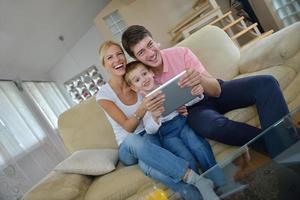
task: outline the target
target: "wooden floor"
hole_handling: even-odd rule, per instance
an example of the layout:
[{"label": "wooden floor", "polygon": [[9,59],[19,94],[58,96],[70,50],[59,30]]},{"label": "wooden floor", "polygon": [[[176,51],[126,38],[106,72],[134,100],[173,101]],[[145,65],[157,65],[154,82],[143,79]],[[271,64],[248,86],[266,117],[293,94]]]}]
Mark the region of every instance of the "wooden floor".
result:
[{"label": "wooden floor", "polygon": [[251,173],[255,171],[255,170],[272,162],[272,160],[268,157],[258,152],[251,149],[249,151],[249,155],[251,156],[248,156],[244,154],[240,156],[232,162],[239,168],[239,169],[234,176],[234,180],[238,181],[239,180],[247,176]]}]

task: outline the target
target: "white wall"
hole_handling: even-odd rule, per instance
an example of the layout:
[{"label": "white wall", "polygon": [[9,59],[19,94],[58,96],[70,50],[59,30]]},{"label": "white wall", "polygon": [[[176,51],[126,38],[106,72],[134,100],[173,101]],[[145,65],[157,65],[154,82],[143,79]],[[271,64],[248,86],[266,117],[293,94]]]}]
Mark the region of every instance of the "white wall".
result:
[{"label": "white wall", "polygon": [[99,66],[99,61],[98,50],[99,46],[104,40],[102,36],[96,27],[92,26],[86,33],[64,57],[48,72],[52,80],[56,82],[62,91],[66,94],[64,95],[70,99],[70,96],[68,95],[63,83],[69,80],[89,67],[93,65],[96,65],[98,69],[103,76],[106,81],[107,75],[102,67],[103,66]]},{"label": "white wall", "polygon": [[193,11],[192,7],[197,0],[145,0],[127,1],[127,3],[123,0],[112,0],[105,8],[101,10],[97,16],[94,21],[96,26],[100,31],[103,35],[105,39],[112,39],[112,35],[110,31],[107,27],[103,18],[108,15],[117,10],[128,26],[136,24],[139,24],[144,26],[150,30],[154,38],[161,43],[161,48],[166,48],[174,45],[175,44],[171,41],[172,37],[168,32],[184,19],[186,17],[190,15]]},{"label": "white wall", "polygon": [[0,67],[0,79],[3,80],[14,80],[18,79],[25,80],[34,80],[39,81],[37,80],[44,81],[50,81],[51,79],[48,73],[42,72],[44,71],[40,71],[34,70],[36,71],[24,69],[19,69],[12,67]]}]

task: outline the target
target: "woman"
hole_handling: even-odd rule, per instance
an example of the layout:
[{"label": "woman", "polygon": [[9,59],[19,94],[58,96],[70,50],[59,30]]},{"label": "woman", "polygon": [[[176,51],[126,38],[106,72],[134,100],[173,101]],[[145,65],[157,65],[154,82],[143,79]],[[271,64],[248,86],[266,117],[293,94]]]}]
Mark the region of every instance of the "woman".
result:
[{"label": "woman", "polygon": [[160,146],[160,142],[157,134],[153,135],[145,134],[144,129],[140,121],[148,109],[155,110],[159,113],[163,111],[162,104],[164,100],[162,95],[157,94],[158,98],[155,98],[155,103],[153,100],[146,98],[143,99],[141,104],[137,103],[140,97],[133,91],[128,86],[123,78],[127,61],[123,51],[119,44],[111,41],[107,41],[101,45],[99,52],[101,61],[107,71],[111,76],[110,80],[106,84],[102,86],[96,97],[97,101],[104,110],[106,115],[112,126],[119,146],[119,160],[126,165],[138,164],[142,171],[147,175],[158,180],[176,192],[180,193],[182,197],[188,200],[197,199],[219,199],[213,191],[213,185],[211,181],[200,176],[189,168],[189,163],[185,160],[178,157]]}]

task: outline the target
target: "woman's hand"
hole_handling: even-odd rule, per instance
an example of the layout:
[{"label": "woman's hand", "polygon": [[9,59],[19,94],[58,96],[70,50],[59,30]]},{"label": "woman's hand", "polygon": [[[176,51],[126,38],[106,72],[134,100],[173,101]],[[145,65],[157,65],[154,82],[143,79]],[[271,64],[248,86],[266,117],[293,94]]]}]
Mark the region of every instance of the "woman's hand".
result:
[{"label": "woman's hand", "polygon": [[165,100],[165,95],[160,92],[162,91],[159,91],[157,92],[152,95],[148,97],[144,97],[143,102],[142,100],[142,104],[146,110],[151,111],[151,112],[156,110],[160,108],[161,107],[163,107],[163,103]]},{"label": "woman's hand", "polygon": [[187,116],[188,114],[188,112],[186,106],[182,106],[176,109],[176,110],[180,115]]},{"label": "woman's hand", "polygon": [[191,92],[192,95],[194,96],[198,96],[204,93],[204,90],[201,84],[199,84],[194,86],[193,85]]}]

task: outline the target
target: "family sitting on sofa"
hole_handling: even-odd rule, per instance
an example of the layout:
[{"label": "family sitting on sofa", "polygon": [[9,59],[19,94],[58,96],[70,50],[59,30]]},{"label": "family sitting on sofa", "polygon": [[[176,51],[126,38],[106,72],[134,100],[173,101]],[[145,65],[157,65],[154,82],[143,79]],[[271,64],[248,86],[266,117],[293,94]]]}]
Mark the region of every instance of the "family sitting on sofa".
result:
[{"label": "family sitting on sofa", "polygon": [[[247,142],[288,113],[288,109],[276,79],[268,75],[255,76],[228,81],[218,80],[208,73],[197,57],[188,48],[176,47],[160,50],[158,43],[154,41],[150,32],[144,26],[132,25],[122,34],[122,44],[127,53],[137,61],[128,64],[124,53],[120,45],[111,41],[104,42],[99,49],[100,61],[111,76],[110,80],[102,86],[96,97],[97,101],[103,109],[113,128],[119,148],[119,159],[125,165],[131,165],[138,164],[144,174],[163,183],[174,191],[179,193],[185,200],[198,199],[210,200],[219,198],[214,189],[219,190],[226,184],[225,178],[220,168],[215,168],[211,176],[205,178],[199,175],[198,165],[205,171],[214,166],[216,162],[209,144],[204,137],[226,144],[240,146]],[[161,117],[163,110],[164,94],[158,93],[149,97],[144,97],[144,95],[154,89],[156,84],[162,84],[184,70],[188,71],[178,82],[180,87],[191,87],[191,93],[196,96],[204,93],[204,99],[186,107],[181,107],[175,112],[165,117]],[[242,123],[230,120],[222,114],[234,109],[256,105],[261,125],[261,129]],[[276,156],[285,146],[281,146],[280,137],[270,139],[266,134],[264,147],[266,152],[272,157]],[[144,129],[150,122],[156,131],[148,131]]]}]

